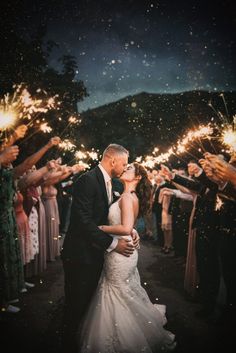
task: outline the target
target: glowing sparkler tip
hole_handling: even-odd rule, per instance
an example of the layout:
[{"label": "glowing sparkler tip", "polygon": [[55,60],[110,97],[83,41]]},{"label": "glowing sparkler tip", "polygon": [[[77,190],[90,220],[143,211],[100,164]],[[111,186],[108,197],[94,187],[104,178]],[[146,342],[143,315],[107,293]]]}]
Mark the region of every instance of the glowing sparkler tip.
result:
[{"label": "glowing sparkler tip", "polygon": [[235,152],[236,150],[236,131],[233,131],[233,128],[230,126],[225,128],[222,134],[222,139],[221,137],[222,142],[230,148],[232,152]]},{"label": "glowing sparkler tip", "polygon": [[50,126],[49,127],[47,123],[42,123],[40,126],[40,130],[44,132],[45,133],[49,133],[53,130],[52,129]]},{"label": "glowing sparkler tip", "polygon": [[10,111],[5,111],[1,109],[0,112],[0,130],[5,130],[10,128],[14,126],[16,119],[16,115],[13,111],[9,110]]}]

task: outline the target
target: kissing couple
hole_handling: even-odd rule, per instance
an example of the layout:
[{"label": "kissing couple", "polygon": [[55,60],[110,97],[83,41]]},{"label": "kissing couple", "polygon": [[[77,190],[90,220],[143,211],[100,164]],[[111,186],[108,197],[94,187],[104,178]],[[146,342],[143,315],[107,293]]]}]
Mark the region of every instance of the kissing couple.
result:
[{"label": "kissing couple", "polygon": [[[152,304],[145,289],[141,285],[137,265],[138,259],[139,237],[135,227],[137,219],[149,212],[151,205],[152,187],[145,168],[136,162],[128,165],[128,151],[122,146],[115,144],[111,144],[104,150],[101,162],[95,168],[79,177],[74,188],[70,222],[61,253],[64,271],[65,299],[63,345],[66,353],[133,353],[144,352],[149,353],[166,352],[174,349],[176,345],[175,335],[168,331],[163,327],[166,323],[165,310],[165,305]],[[112,187],[112,178],[119,178],[123,185],[124,190],[119,198],[115,201]]]}]

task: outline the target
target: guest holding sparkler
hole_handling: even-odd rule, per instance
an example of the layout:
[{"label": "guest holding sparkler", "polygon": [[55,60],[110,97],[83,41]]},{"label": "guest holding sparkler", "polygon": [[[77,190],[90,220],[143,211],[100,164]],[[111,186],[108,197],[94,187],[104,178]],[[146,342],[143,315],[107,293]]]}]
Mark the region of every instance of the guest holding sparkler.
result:
[{"label": "guest holding sparkler", "polygon": [[15,215],[13,207],[13,202],[15,191],[13,176],[13,170],[8,167],[17,158],[19,151],[18,146],[12,146],[5,149],[2,149],[0,153],[0,215],[1,213],[0,222],[0,310],[15,313],[19,311],[19,308],[10,304],[10,301],[18,297],[20,290],[24,285],[23,269],[19,245]]},{"label": "guest holding sparkler", "polygon": [[76,164],[71,167],[64,165],[61,166],[56,160],[55,163],[54,168],[44,177],[45,181],[42,185],[42,199],[44,204],[46,216],[47,238],[47,261],[55,261],[56,257],[60,255],[61,246],[60,242],[59,227],[60,221],[58,205],[57,198],[57,189],[54,185],[66,179],[73,173],[84,170],[84,167],[80,164]]},{"label": "guest holding sparkler", "polygon": [[236,200],[236,162],[235,155],[233,155],[228,163],[224,160],[218,156],[209,153],[205,153],[205,159],[202,159],[199,161],[203,168],[208,178],[215,182],[219,185],[219,191],[225,196],[234,200]]},{"label": "guest holding sparkler", "polygon": [[222,274],[226,290],[226,303],[222,318],[224,323],[229,328],[234,327],[236,315],[236,278],[235,274],[236,262],[236,213],[235,190],[234,182],[235,178],[235,159],[233,155],[229,163],[221,160],[218,156],[206,153],[200,162],[208,177],[218,185],[218,192],[220,207],[219,211],[220,227],[220,255],[222,266]]},{"label": "guest holding sparkler", "polygon": [[176,184],[179,184],[191,190],[197,194],[192,227],[196,229],[196,250],[197,268],[200,281],[199,285],[200,293],[200,297],[202,304],[202,309],[195,314],[199,317],[203,317],[207,318],[214,315],[216,302],[220,281],[220,276],[218,256],[218,244],[217,221],[217,214],[215,210],[217,188],[216,184],[210,181],[206,176],[202,169],[195,163],[191,163],[188,167],[190,174],[194,175],[194,179],[192,180],[171,172],[168,167],[162,165],[162,172],[170,180]]},{"label": "guest holding sparkler", "polygon": [[[21,164],[13,168],[14,179],[16,179],[18,187],[21,192],[22,204],[26,196],[26,192],[30,185],[29,179],[27,188],[23,181],[27,180],[23,177],[25,173],[27,173],[33,166],[35,164],[40,160],[49,149],[56,146],[60,143],[60,137],[54,137],[49,140],[49,142],[38,151],[24,160]],[[37,249],[34,248],[35,242],[37,242],[36,238],[30,230],[29,227],[29,221],[28,217],[31,213],[29,211],[27,216],[26,214],[22,218],[23,208],[21,213],[17,212],[18,229],[19,229],[21,238],[21,242],[24,247],[22,251],[24,261],[24,265],[28,264],[34,259],[34,255],[37,253]],[[29,268],[25,266],[25,274],[27,277],[26,269]],[[19,210],[18,204],[16,204],[17,210]],[[25,231],[25,233],[20,231],[20,229]],[[37,225],[36,223],[34,228],[35,230]],[[30,277],[30,273],[28,273],[28,277]],[[31,177],[31,184],[33,181]],[[37,213],[36,209],[33,210]],[[32,240],[35,239],[35,241]]]}]

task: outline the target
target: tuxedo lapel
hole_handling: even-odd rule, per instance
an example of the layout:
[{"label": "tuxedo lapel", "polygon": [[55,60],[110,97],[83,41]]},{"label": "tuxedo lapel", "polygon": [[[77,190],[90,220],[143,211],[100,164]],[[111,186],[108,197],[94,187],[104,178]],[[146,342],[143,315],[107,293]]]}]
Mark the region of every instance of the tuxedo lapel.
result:
[{"label": "tuxedo lapel", "polygon": [[101,189],[101,191],[106,201],[107,205],[108,208],[108,199],[106,187],[104,178],[102,173],[99,167],[97,167],[99,166],[95,167],[95,172]]}]

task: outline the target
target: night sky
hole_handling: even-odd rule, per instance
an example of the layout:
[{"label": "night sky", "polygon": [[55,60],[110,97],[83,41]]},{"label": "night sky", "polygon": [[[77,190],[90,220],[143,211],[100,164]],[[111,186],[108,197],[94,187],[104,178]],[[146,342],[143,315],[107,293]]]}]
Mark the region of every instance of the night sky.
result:
[{"label": "night sky", "polygon": [[20,30],[24,33],[34,30],[40,22],[47,25],[47,39],[53,40],[60,46],[52,52],[49,65],[59,68],[58,57],[63,54],[69,54],[75,56],[79,66],[76,78],[84,81],[90,95],[79,106],[80,111],[95,107],[131,95],[144,91],[155,93],[174,93],[188,90],[201,89],[212,91],[236,90],[236,70],[235,66],[236,50],[235,40],[236,20],[236,14],[233,1],[182,0],[178,1],[147,1],[127,0],[123,1],[66,0],[33,2],[22,1],[22,9],[24,15],[18,18]]}]

